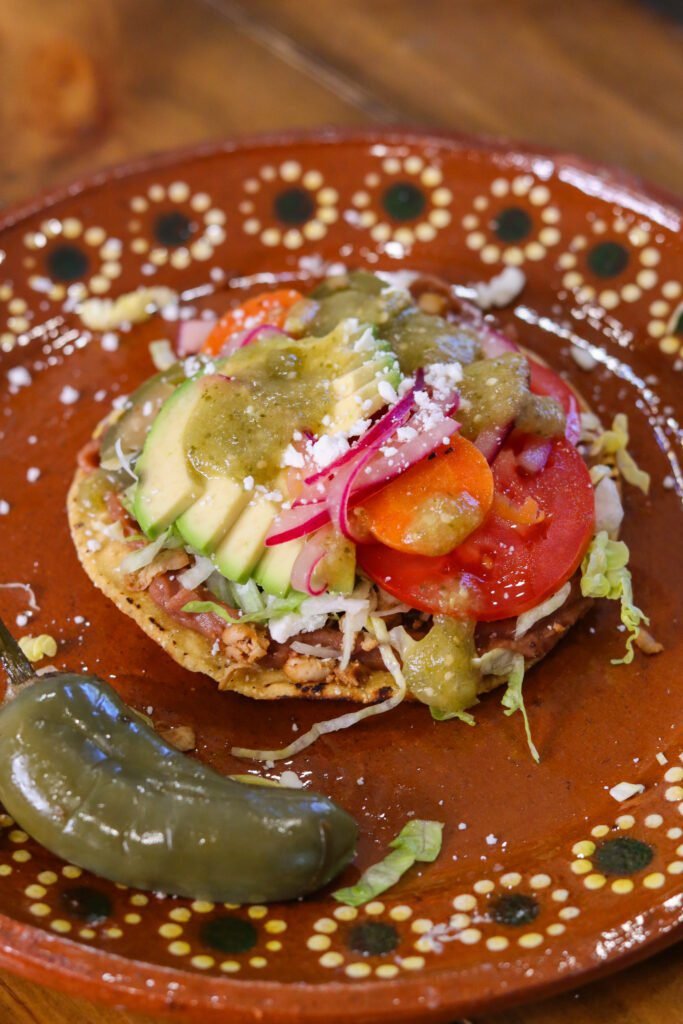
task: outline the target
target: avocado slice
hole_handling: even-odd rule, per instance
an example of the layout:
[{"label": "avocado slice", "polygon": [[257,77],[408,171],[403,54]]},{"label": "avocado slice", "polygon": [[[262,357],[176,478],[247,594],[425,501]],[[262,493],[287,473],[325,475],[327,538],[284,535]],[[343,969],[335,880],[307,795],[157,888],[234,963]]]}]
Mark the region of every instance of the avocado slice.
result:
[{"label": "avocado slice", "polygon": [[263,554],[265,538],[280,507],[272,501],[262,497],[256,500],[243,511],[232,528],[218,545],[214,555],[214,560],[219,571],[227,578],[235,582],[242,583],[249,579],[253,571]]},{"label": "avocado slice", "polygon": [[164,403],[149,432],[136,467],[138,479],[133,502],[134,516],[145,534],[153,539],[176,521],[203,492],[207,481],[193,471],[186,458],[184,435],[188,422],[197,410],[211,376],[188,381],[179,387]]},{"label": "avocado slice", "polygon": [[284,597],[290,588],[291,575],[294,564],[303,546],[303,540],[293,540],[266,549],[254,571],[253,576],[256,583],[267,593],[275,596]]},{"label": "avocado slice", "polygon": [[202,554],[207,554],[213,551],[217,545],[234,523],[249,501],[249,492],[245,491],[240,482],[224,477],[208,479],[205,493],[186,510],[177,520],[176,526],[183,539],[196,551]]}]

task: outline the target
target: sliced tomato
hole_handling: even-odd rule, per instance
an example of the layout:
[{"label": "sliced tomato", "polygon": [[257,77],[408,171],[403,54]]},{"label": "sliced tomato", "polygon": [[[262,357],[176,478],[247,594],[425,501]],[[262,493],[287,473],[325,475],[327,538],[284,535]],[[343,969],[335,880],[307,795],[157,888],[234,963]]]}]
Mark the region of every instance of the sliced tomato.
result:
[{"label": "sliced tomato", "polygon": [[449,552],[484,521],[493,500],[493,477],[487,461],[476,446],[462,437],[455,435],[450,440],[448,447],[437,451],[414,465],[362,503],[359,509],[362,524],[376,540],[396,550],[432,556]]},{"label": "sliced tomato", "polygon": [[546,467],[534,477],[515,469],[515,458],[528,436],[514,432],[492,467],[496,490],[504,500],[495,501],[485,522],[451,553],[436,558],[398,552],[382,544],[358,545],[358,564],[368,576],[407,605],[430,612],[485,621],[514,617],[544,601],[565,583],[576,571],[594,532],[594,496],[587,466],[574,446],[565,438],[554,439]]},{"label": "sliced tomato", "polygon": [[234,334],[267,324],[282,328],[290,309],[304,297],[296,289],[280,289],[274,291],[261,293],[245,301],[242,305],[229,309],[216,323],[204,342],[202,351],[214,355],[218,354],[227,340]]},{"label": "sliced tomato", "polygon": [[565,435],[572,445],[578,444],[581,435],[580,408],[576,395],[570,386],[555,372],[532,358],[528,358],[530,369],[530,390],[536,395],[553,397],[559,402],[564,410],[566,418],[566,428]]}]

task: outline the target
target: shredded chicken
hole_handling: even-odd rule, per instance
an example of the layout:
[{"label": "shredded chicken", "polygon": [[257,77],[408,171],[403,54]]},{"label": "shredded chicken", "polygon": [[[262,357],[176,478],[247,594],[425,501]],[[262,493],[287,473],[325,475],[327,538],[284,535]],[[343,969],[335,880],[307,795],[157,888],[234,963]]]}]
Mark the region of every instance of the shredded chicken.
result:
[{"label": "shredded chicken", "polygon": [[299,683],[319,682],[326,679],[333,664],[331,660],[321,659],[308,655],[290,654],[284,666],[284,673],[292,682]]},{"label": "shredded chicken", "polygon": [[222,640],[227,656],[238,665],[251,664],[263,658],[268,653],[268,640],[263,632],[251,625],[237,623],[226,626],[222,634]]},{"label": "shredded chicken", "polygon": [[641,651],[647,655],[653,655],[659,653],[664,650],[664,646],[655,639],[650,632],[641,626],[638,631],[635,637],[635,644]]},{"label": "shredded chicken", "polygon": [[190,564],[190,556],[182,549],[162,550],[152,562],[140,569],[125,575],[124,580],[124,587],[131,591],[146,591],[154,579],[164,573],[181,569]]}]

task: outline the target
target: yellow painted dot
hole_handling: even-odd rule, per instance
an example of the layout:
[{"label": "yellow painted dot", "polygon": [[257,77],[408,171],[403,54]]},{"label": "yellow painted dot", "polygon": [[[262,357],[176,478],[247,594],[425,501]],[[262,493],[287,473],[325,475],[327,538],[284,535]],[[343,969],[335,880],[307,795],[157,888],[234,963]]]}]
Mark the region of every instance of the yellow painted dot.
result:
[{"label": "yellow painted dot", "polygon": [[481,231],[474,231],[467,235],[465,242],[468,249],[476,251],[482,248],[486,242],[486,237]]},{"label": "yellow painted dot", "polygon": [[574,844],[572,851],[576,857],[589,857],[595,852],[596,846],[592,841],[584,840]]},{"label": "yellow painted dot", "polygon": [[200,191],[194,195],[190,203],[191,207],[198,212],[202,212],[208,209],[211,205],[211,199],[209,195]]},{"label": "yellow painted dot", "polygon": [[508,180],[504,178],[497,178],[491,183],[490,190],[494,196],[501,197],[507,194],[510,186]]},{"label": "yellow painted dot", "polygon": [[196,955],[191,958],[190,962],[192,966],[198,969],[203,970],[209,969],[214,966],[215,960],[212,956],[199,954],[201,955]]},{"label": "yellow painted dot", "polygon": [[438,168],[430,166],[424,169],[421,176],[421,180],[424,185],[428,187],[434,187],[439,185],[442,180],[442,173]]},{"label": "yellow painted dot", "polygon": [[443,208],[438,208],[431,211],[428,216],[429,222],[436,228],[442,228],[447,226],[451,220],[451,213],[447,210]]},{"label": "yellow painted dot", "polygon": [[33,903],[29,908],[30,913],[38,917],[42,917],[46,916],[51,913],[51,908],[47,904],[43,903]]},{"label": "yellow painted dot", "polygon": [[566,927],[561,923],[557,922],[548,926],[546,930],[547,934],[552,936],[556,936],[562,934],[566,931]]},{"label": "yellow painted dot", "polygon": [[551,246],[557,244],[561,238],[560,231],[555,227],[550,226],[542,229],[539,233],[539,240],[545,246]]},{"label": "yellow painted dot", "polygon": [[431,938],[424,936],[414,942],[414,949],[420,953],[428,953],[433,951],[433,944]]},{"label": "yellow painted dot", "polygon": [[644,819],[644,823],[646,827],[651,828],[656,828],[660,827],[663,823],[663,817],[658,814],[650,814]]},{"label": "yellow painted dot", "polygon": [[106,237],[105,231],[100,227],[93,226],[93,227],[87,229],[84,235],[84,238],[87,244],[95,246],[101,245],[104,241]]},{"label": "yellow painted dot", "polygon": [[302,181],[305,187],[311,190],[315,190],[321,186],[323,181],[323,175],[317,170],[313,169],[305,172],[303,176]]},{"label": "yellow painted dot", "polygon": [[287,924],[284,920],[278,919],[273,919],[266,922],[265,929],[268,933],[277,934],[284,932],[287,928]]},{"label": "yellow painted dot", "polygon": [[420,918],[412,922],[411,929],[414,933],[422,935],[430,931],[434,927],[432,920],[424,918]]},{"label": "yellow painted dot", "polygon": [[653,270],[649,269],[645,269],[636,274],[636,281],[641,288],[648,289],[654,287],[657,281],[657,273]]},{"label": "yellow painted dot", "polygon": [[461,930],[467,928],[471,923],[471,918],[468,914],[462,913],[457,913],[452,915],[449,922],[451,927]]},{"label": "yellow painted dot", "polygon": [[544,258],[546,254],[546,247],[539,242],[533,241],[527,244],[524,248],[525,255],[529,260],[538,261]]},{"label": "yellow painted dot", "polygon": [[599,873],[591,873],[584,878],[584,884],[587,889],[592,890],[597,890],[603,887],[606,882],[605,876]]},{"label": "yellow painted dot", "polygon": [[318,934],[310,937],[307,941],[307,946],[310,950],[319,951],[327,950],[331,945],[331,939],[326,935]]},{"label": "yellow painted dot", "polygon": [[647,331],[650,337],[659,338],[666,334],[667,326],[662,320],[654,320],[649,323],[647,327]]},{"label": "yellow painted dot", "polygon": [[282,943],[278,940],[270,940],[266,942],[266,947],[269,951],[274,952],[280,951],[282,948]]},{"label": "yellow painted dot", "polygon": [[659,346],[660,350],[666,354],[671,355],[677,353],[680,346],[680,344],[677,338],[673,336],[668,336],[661,339]]},{"label": "yellow painted dot", "polygon": [[394,157],[388,157],[383,160],[382,165],[383,170],[387,173],[390,174],[398,173],[401,169],[401,164],[399,160]]},{"label": "yellow painted dot", "polygon": [[130,903],[135,906],[143,906],[148,905],[149,899],[145,894],[135,893],[130,898]]},{"label": "yellow painted dot", "polygon": [[544,940],[542,934],[535,932],[531,932],[523,935],[518,939],[518,944],[524,948],[534,948],[542,944]]},{"label": "yellow painted dot", "polygon": [[683,799],[683,786],[675,785],[667,788],[665,792],[665,799],[669,802],[677,802]]},{"label": "yellow painted dot", "polygon": [[402,959],[400,962],[400,966],[404,969],[410,971],[423,969],[425,962],[424,958],[420,956],[411,956]]},{"label": "yellow painted dot", "polygon": [[635,823],[635,818],[631,815],[622,815],[616,818],[616,825],[622,830],[627,830],[633,827]]},{"label": "yellow painted dot", "polygon": [[576,266],[577,260],[576,256],[570,253],[565,253],[560,256],[558,260],[558,266],[562,269],[567,270]]},{"label": "yellow painted dot", "polygon": [[[14,824],[14,820],[9,814],[2,813],[0,816],[0,827],[5,828],[10,827]],[[2,293],[2,289],[0,287],[0,299],[8,297]]]},{"label": "yellow painted dot", "polygon": [[404,921],[409,919],[412,915],[412,910],[409,906],[403,905],[399,905],[392,908],[389,912],[389,916],[396,921]]},{"label": "yellow painted dot", "polygon": [[611,889],[615,894],[624,895],[630,893],[634,887],[634,882],[630,879],[622,878],[614,880],[611,884]]},{"label": "yellow painted dot", "polygon": [[422,169],[424,165],[424,160],[419,155],[411,155],[404,160],[404,169],[411,174],[418,174]]},{"label": "yellow painted dot", "polygon": [[402,245],[405,246],[409,246],[413,244],[414,240],[414,235],[412,229],[405,227],[399,227],[394,232],[394,239]]},{"label": "yellow painted dot", "polygon": [[[475,909],[477,905],[476,897],[470,894],[461,894],[453,899],[453,905],[454,909],[467,912]],[[479,889],[480,893],[492,891],[493,883],[485,883],[491,885],[491,889]],[[482,884],[480,883],[475,883],[475,889],[477,884]]]},{"label": "yellow painted dot", "polygon": [[607,310],[614,309],[619,303],[619,295],[615,290],[607,289],[599,293],[598,300],[603,307]]},{"label": "yellow painted dot", "polygon": [[662,287],[662,293],[664,297],[671,300],[677,298],[683,291],[683,285],[677,281],[666,281]]},{"label": "yellow painted dot", "polygon": [[592,869],[592,862],[586,859],[580,859],[572,862],[571,869],[573,873],[579,875],[588,874]]},{"label": "yellow painted dot", "polygon": [[529,199],[532,204],[537,205],[543,205],[549,201],[550,197],[550,193],[546,186],[538,185],[533,187],[529,193]]},{"label": "yellow painted dot", "polygon": [[444,187],[445,188],[439,188],[434,191],[432,195],[432,201],[437,206],[446,206],[451,202],[453,197],[452,193],[449,189]]},{"label": "yellow painted dot", "polygon": [[256,920],[261,919],[267,916],[268,912],[268,907],[261,905],[254,905],[249,908],[247,912],[249,917]]},{"label": "yellow painted dot", "polygon": [[668,769],[664,775],[664,780],[667,782],[674,783],[683,781],[683,767],[674,766]]},{"label": "yellow painted dot", "polygon": [[47,886],[51,885],[57,882],[58,876],[54,872],[50,871],[43,871],[37,876],[40,883]]},{"label": "yellow painted dot", "polygon": [[237,961],[232,960],[222,961],[220,965],[220,970],[225,973],[237,973],[241,968],[241,964]]},{"label": "yellow painted dot", "polygon": [[[479,880],[473,884],[473,890],[479,894],[487,894],[493,891],[495,887],[493,882],[489,880]],[[467,907],[459,906],[455,909],[470,909]]]},{"label": "yellow painted dot", "polygon": [[105,929],[104,933],[107,937],[112,938],[119,938],[123,936],[123,931],[119,928],[114,926],[109,928]]},{"label": "yellow painted dot", "polygon": [[72,928],[71,923],[62,919],[54,919],[50,924],[51,929],[60,934],[66,934],[70,932]]},{"label": "yellow painted dot", "polygon": [[661,255],[657,249],[649,247],[642,250],[640,254],[640,261],[643,266],[650,267],[656,266],[660,263]]},{"label": "yellow painted dot", "polygon": [[580,911],[578,907],[568,906],[562,908],[559,912],[559,916],[564,920],[570,920],[580,915]]},{"label": "yellow painted dot", "polygon": [[[679,838],[681,833],[681,829],[671,829],[667,834],[669,838]],[[683,844],[676,849],[676,853],[681,856],[683,856]],[[676,833],[675,835],[670,833]]]},{"label": "yellow painted dot", "polygon": [[324,224],[328,225],[334,223],[338,220],[338,213],[335,207],[320,207],[317,212],[317,219]]},{"label": "yellow painted dot", "polygon": [[184,929],[180,925],[171,923],[163,923],[158,930],[160,935],[165,938],[170,939],[175,938],[181,935]]},{"label": "yellow painted dot", "polygon": [[0,864],[0,877],[6,877],[12,874],[13,868],[8,864]]},{"label": "yellow painted dot", "polygon": [[184,202],[189,198],[190,190],[186,182],[180,181],[176,181],[169,186],[168,193],[170,198],[175,202]]},{"label": "yellow painted dot", "polygon": [[79,931],[79,937],[87,940],[91,940],[95,937],[96,933],[93,929],[88,928],[84,928]]},{"label": "yellow painted dot", "polygon": [[12,858],[15,862],[20,863],[25,863],[32,859],[29,850],[21,849],[16,851],[12,854]]},{"label": "yellow painted dot", "polygon": [[278,245],[280,241],[281,235],[280,230],[273,228],[268,228],[261,233],[261,240],[264,245],[271,247]]},{"label": "yellow painted dot", "polygon": [[330,934],[334,933],[338,928],[338,924],[332,918],[320,918],[314,923],[313,927],[314,931],[321,933]]},{"label": "yellow painted dot", "polygon": [[459,933],[458,937],[464,944],[469,945],[476,944],[482,938],[482,932],[475,928],[467,928]]},{"label": "yellow painted dot", "polygon": [[485,196],[476,196],[473,202],[473,205],[476,210],[482,211],[488,208],[489,202],[488,198]]},{"label": "yellow painted dot", "polygon": [[393,964],[381,964],[375,970],[376,977],[383,979],[390,979],[396,977],[399,972],[399,968]]},{"label": "yellow painted dot", "polygon": [[677,860],[670,863],[667,868],[667,872],[671,874],[676,875],[683,873],[683,861]]},{"label": "yellow painted dot", "polygon": [[124,916],[124,921],[128,924],[135,925],[140,923],[142,919],[140,914],[135,913],[129,913]]},{"label": "yellow painted dot", "polygon": [[191,913],[189,909],[185,907],[175,907],[169,913],[169,918],[174,921],[184,923],[191,919]]},{"label": "yellow painted dot", "polygon": [[492,936],[486,940],[486,946],[490,951],[497,952],[505,950],[509,945],[509,940],[503,936]]},{"label": "yellow painted dot", "polygon": [[332,968],[340,966],[344,962],[344,958],[340,953],[333,951],[323,954],[319,959],[320,965],[326,968]]},{"label": "yellow painted dot", "polygon": [[546,888],[551,884],[552,880],[549,875],[543,873],[539,873],[532,876],[530,880],[530,884],[533,889],[541,889]]},{"label": "yellow painted dot", "polygon": [[383,242],[390,238],[391,234],[391,227],[386,223],[379,223],[372,228],[370,232],[372,238],[379,242]]},{"label": "yellow painted dot", "polygon": [[660,872],[655,872],[646,876],[643,880],[643,885],[649,889],[656,889],[660,888],[664,885],[666,880],[664,875]]},{"label": "yellow painted dot", "polygon": [[490,244],[482,248],[480,255],[483,262],[489,264],[496,262],[500,255],[500,250],[498,246]]},{"label": "yellow painted dot", "polygon": [[380,901],[372,901],[365,906],[365,911],[368,915],[375,916],[379,915],[383,913],[385,909],[385,905]]},{"label": "yellow painted dot", "polygon": [[[203,914],[208,913],[215,909],[215,905],[213,902],[197,900],[199,901],[192,901],[191,908],[194,912]],[[251,917],[251,911],[255,908],[250,908],[249,912]]]},{"label": "yellow painted dot", "polygon": [[333,206],[338,200],[338,194],[335,189],[328,187],[320,190],[316,197],[319,204],[323,206]]},{"label": "yellow painted dot", "polygon": [[11,842],[19,844],[25,843],[29,839],[27,833],[22,830],[16,830],[16,829],[9,832],[9,838]]},{"label": "yellow painted dot", "polygon": [[642,293],[641,289],[636,285],[631,283],[623,286],[621,290],[621,295],[624,300],[628,302],[632,302],[636,301],[641,297]]},{"label": "yellow painted dot", "polygon": [[348,906],[340,906],[335,908],[333,912],[334,917],[343,921],[352,921],[358,916],[358,912],[357,908]]},{"label": "yellow painted dot", "polygon": [[557,902],[562,902],[566,901],[569,895],[569,891],[566,889],[560,889],[553,890],[552,899]]},{"label": "yellow painted dot", "polygon": [[436,230],[432,225],[423,222],[416,225],[415,228],[415,236],[419,241],[426,242],[433,240],[436,235]]},{"label": "yellow painted dot", "polygon": [[509,872],[502,875],[500,881],[503,886],[507,888],[512,888],[516,886],[521,882],[522,878],[521,874],[514,872]]},{"label": "yellow painted dot", "polygon": [[192,951],[189,943],[185,941],[174,941],[169,944],[168,950],[171,955],[178,956],[186,956]]},{"label": "yellow painted dot", "polygon": [[348,977],[358,979],[366,977],[371,973],[371,968],[367,963],[359,962],[355,962],[350,964],[345,968],[345,972]]},{"label": "yellow painted dot", "polygon": [[286,231],[282,240],[285,247],[291,249],[299,248],[303,243],[303,237],[301,233],[298,229],[291,229]]},{"label": "yellow painted dot", "polygon": [[226,902],[222,904],[225,909],[232,910],[239,909],[241,905],[242,904],[234,903],[230,903]]},{"label": "yellow painted dot", "polygon": [[46,894],[46,890],[42,885],[32,884],[27,887],[24,891],[26,896],[34,900],[41,900]]},{"label": "yellow painted dot", "polygon": [[479,217],[474,214],[468,214],[463,217],[461,222],[463,227],[467,230],[470,231],[474,230],[479,224]]}]

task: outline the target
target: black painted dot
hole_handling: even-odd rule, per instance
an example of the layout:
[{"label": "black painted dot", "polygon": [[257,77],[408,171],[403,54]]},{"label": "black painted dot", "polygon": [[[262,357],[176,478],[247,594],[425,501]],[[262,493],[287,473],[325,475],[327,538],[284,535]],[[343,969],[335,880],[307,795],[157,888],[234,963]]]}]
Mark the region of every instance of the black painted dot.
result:
[{"label": "black painted dot", "polygon": [[683,308],[680,312],[674,324],[673,329],[673,334],[683,334]]},{"label": "black painted dot", "polygon": [[597,850],[595,857],[598,866],[603,873],[611,875],[629,875],[641,870],[648,866],[652,861],[654,854],[653,848],[648,844],[639,840],[628,837],[621,837],[605,841]]},{"label": "black painted dot", "polygon": [[154,223],[153,231],[156,239],[161,245],[171,248],[185,244],[196,231],[196,226],[189,217],[180,211],[174,210],[159,214]]},{"label": "black painted dot", "polygon": [[588,253],[587,260],[589,268],[598,276],[605,278],[613,277],[623,272],[629,262],[629,251],[619,243],[611,241],[606,241],[594,246]]},{"label": "black painted dot", "polygon": [[519,207],[511,207],[501,210],[493,220],[491,225],[493,230],[501,241],[510,243],[519,242],[529,235],[533,226],[532,218],[527,211]]},{"label": "black painted dot", "polygon": [[87,273],[89,266],[89,259],[86,253],[77,246],[69,244],[55,246],[47,255],[46,262],[49,275],[54,279],[62,281],[72,281],[82,277]]},{"label": "black painted dot", "polygon": [[424,192],[411,182],[396,182],[386,189],[382,198],[383,205],[388,214],[395,220],[403,221],[418,218],[426,207],[426,198]]},{"label": "black painted dot", "polygon": [[349,932],[348,945],[351,950],[367,955],[380,955],[392,952],[399,945],[399,936],[395,927],[389,924],[381,922],[364,922],[357,925]]},{"label": "black painted dot", "polygon": [[213,919],[201,927],[200,936],[202,941],[205,945],[224,953],[240,953],[248,951],[256,944],[258,937],[258,931],[252,923],[235,916],[224,916]]},{"label": "black painted dot", "polygon": [[294,187],[278,193],[274,200],[274,213],[284,223],[297,225],[302,224],[309,220],[315,211],[315,204],[310,194],[306,189]]},{"label": "black painted dot", "polygon": [[501,924],[511,926],[520,926],[531,923],[538,915],[540,910],[538,902],[531,896],[523,894],[502,895],[490,906],[490,914],[495,921]]},{"label": "black painted dot", "polygon": [[73,917],[78,918],[90,924],[96,924],[101,922],[112,914],[112,904],[108,896],[100,890],[85,886],[76,886],[64,890],[61,894],[61,902],[66,913]]}]

